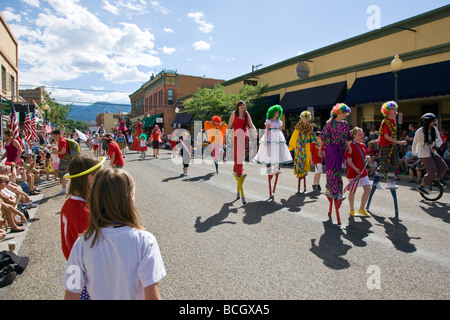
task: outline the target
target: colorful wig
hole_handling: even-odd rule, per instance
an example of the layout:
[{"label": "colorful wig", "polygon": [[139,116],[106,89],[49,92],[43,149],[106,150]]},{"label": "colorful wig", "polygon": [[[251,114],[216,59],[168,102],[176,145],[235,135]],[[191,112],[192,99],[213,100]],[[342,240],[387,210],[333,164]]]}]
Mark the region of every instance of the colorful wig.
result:
[{"label": "colorful wig", "polygon": [[147,140],[147,135],[145,134],[141,134],[139,137],[139,138],[141,141],[143,137],[145,139],[143,140]]},{"label": "colorful wig", "polygon": [[220,117],[216,115],[217,116],[213,116],[212,118],[212,122],[216,122],[221,123],[221,117]]},{"label": "colorful wig", "polygon": [[267,112],[266,117],[268,119],[270,119],[275,116],[275,115],[278,110],[279,114],[278,119],[280,119],[283,113],[283,110],[281,106],[279,105],[275,105],[271,107],[270,107]]},{"label": "colorful wig", "polygon": [[310,121],[312,116],[310,112],[308,111],[303,111],[300,115],[300,119],[304,120],[305,119],[309,121]]},{"label": "colorful wig", "polygon": [[347,113],[349,114],[351,113],[351,109],[345,104],[343,103],[339,103],[335,105],[332,110],[330,116],[336,116],[343,113]]},{"label": "colorful wig", "polygon": [[389,101],[385,103],[384,103],[381,108],[381,111],[384,117],[388,116],[390,110],[395,107],[396,108],[398,108],[398,106],[396,102],[394,101]]}]

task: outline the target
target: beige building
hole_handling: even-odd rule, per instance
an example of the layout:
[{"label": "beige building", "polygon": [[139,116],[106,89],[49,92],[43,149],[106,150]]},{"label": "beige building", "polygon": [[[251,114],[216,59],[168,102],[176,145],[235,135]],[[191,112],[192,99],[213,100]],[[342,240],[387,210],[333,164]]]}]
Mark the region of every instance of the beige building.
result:
[{"label": "beige building", "polygon": [[1,88],[0,92],[1,100],[11,100],[11,97],[14,97],[15,101],[18,101],[18,42],[12,32],[2,14],[0,12],[0,54],[1,76],[0,83],[1,81]]},{"label": "beige building", "polygon": [[450,129],[450,82],[448,78],[450,71],[450,4],[437,9],[337,43],[292,58],[227,81],[223,84],[229,93],[236,93],[248,79],[268,85],[265,108],[277,103],[281,105],[285,112],[284,122],[287,128],[293,128],[297,122],[299,113],[308,109],[314,112],[314,125],[321,128],[328,119],[332,106],[339,102],[346,102],[352,109],[350,124],[362,126],[367,133],[371,125],[378,126],[382,119],[380,109],[384,102],[395,99],[395,76],[390,63],[397,54],[402,61],[401,69],[397,74],[399,112],[401,112],[399,119],[404,128],[410,123],[419,124],[421,115],[426,112],[434,112],[439,118],[439,127]]}]

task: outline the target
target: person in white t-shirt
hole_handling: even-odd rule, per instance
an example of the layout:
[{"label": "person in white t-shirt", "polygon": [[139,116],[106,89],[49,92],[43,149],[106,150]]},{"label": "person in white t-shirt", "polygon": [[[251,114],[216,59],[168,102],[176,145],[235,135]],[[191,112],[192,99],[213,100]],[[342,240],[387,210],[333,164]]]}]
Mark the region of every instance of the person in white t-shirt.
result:
[{"label": "person in white t-shirt", "polygon": [[138,219],[139,215],[134,205],[134,182],[131,175],[121,169],[113,168],[108,168],[97,173],[91,191],[89,224],[84,234],[74,243],[68,259],[62,283],[66,290],[65,299],[79,300],[81,291],[85,285],[92,300],[127,300],[160,299],[157,283],[166,276],[166,272],[158,244],[154,236],[149,232],[144,230]]}]

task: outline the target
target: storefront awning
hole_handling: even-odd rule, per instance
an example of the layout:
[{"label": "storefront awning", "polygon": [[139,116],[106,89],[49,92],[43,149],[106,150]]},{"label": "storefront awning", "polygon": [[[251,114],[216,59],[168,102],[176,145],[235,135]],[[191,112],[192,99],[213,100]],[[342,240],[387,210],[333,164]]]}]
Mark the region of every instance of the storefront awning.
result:
[{"label": "storefront awning", "polygon": [[177,123],[183,125],[188,125],[191,121],[194,116],[194,114],[186,113],[188,112],[184,112],[182,113],[178,113],[180,114],[176,115],[175,119],[172,123],[171,126],[175,125]]},{"label": "storefront awning", "polygon": [[[450,73],[450,61],[436,63],[402,70],[398,73],[398,100],[423,98],[441,96],[450,94],[450,82],[447,77]],[[393,72],[389,72],[376,75],[359,78],[356,80],[347,96],[345,102],[350,106],[363,104],[384,102],[395,99],[395,77]]]},{"label": "storefront awning", "polygon": [[155,115],[154,115],[150,117],[147,117],[142,120],[143,127],[151,127],[155,125],[156,121],[156,119],[162,117],[163,115],[163,113]]},{"label": "storefront awning", "polygon": [[309,107],[314,107],[315,110],[327,108],[332,108],[336,103],[341,102],[345,99],[347,87],[347,82],[342,82],[316,87],[286,93],[280,102],[281,105],[285,113],[298,112],[305,110]]}]

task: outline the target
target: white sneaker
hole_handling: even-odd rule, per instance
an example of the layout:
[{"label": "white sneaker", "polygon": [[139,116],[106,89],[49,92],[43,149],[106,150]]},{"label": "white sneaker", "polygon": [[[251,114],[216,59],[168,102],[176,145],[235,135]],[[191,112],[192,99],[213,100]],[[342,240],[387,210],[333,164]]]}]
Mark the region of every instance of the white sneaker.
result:
[{"label": "white sneaker", "polygon": [[386,185],[386,189],[398,189],[398,186],[394,183],[396,182],[388,182]]},{"label": "white sneaker", "polygon": [[66,195],[67,193],[67,191],[63,190],[61,190],[56,196]]},{"label": "white sneaker", "polygon": [[383,190],[384,190],[384,187],[378,182],[376,183],[375,184],[375,185],[372,183],[372,186],[374,186],[378,189]]}]

